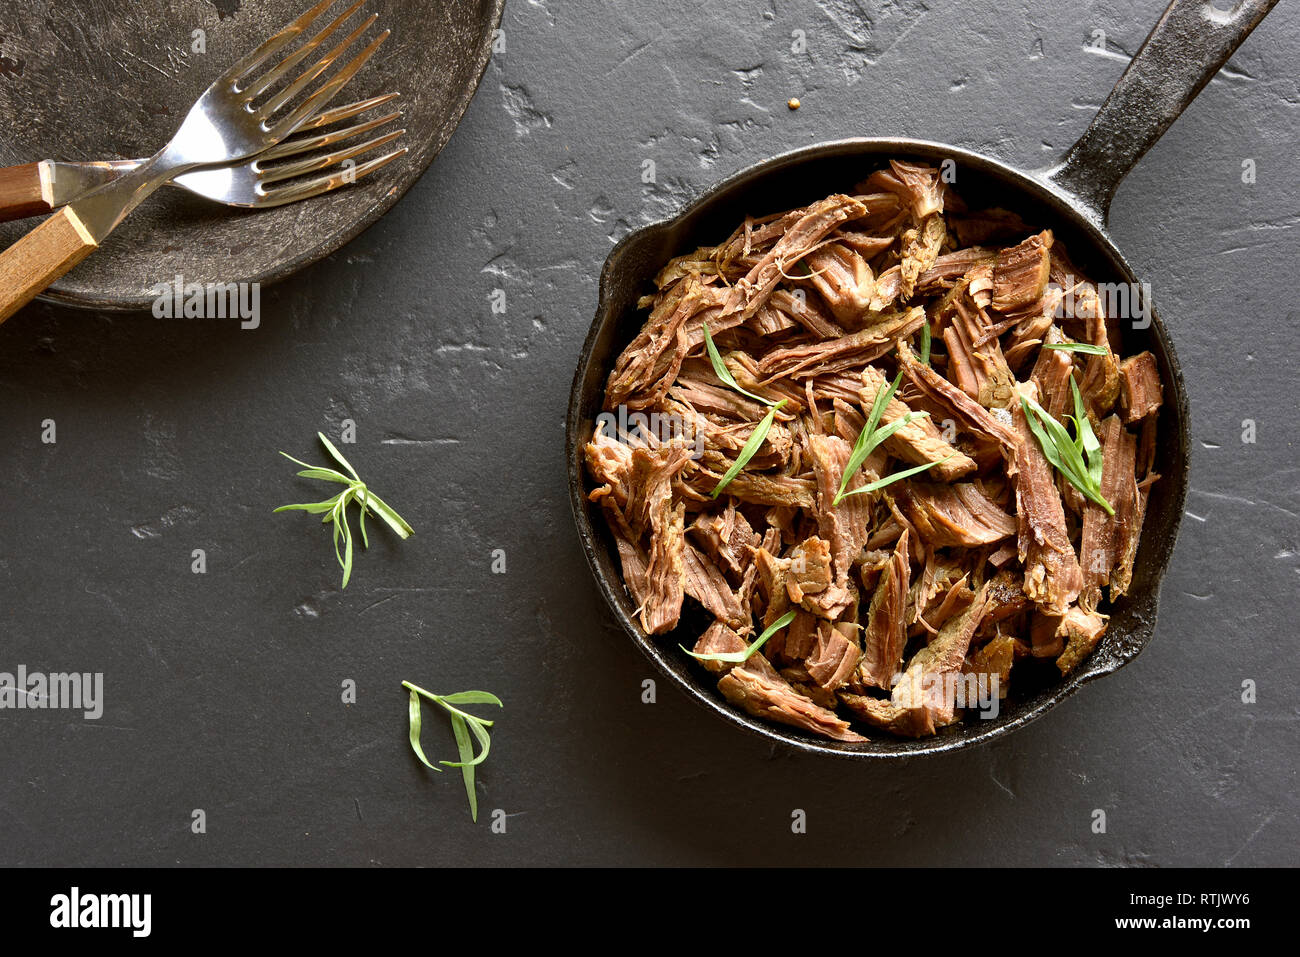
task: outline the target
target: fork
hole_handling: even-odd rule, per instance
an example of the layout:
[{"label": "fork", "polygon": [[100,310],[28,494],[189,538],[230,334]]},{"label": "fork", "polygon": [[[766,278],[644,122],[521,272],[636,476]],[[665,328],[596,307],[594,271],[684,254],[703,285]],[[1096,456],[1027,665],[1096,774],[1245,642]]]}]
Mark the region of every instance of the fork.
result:
[{"label": "fork", "polygon": [[[229,206],[265,209],[313,197],[357,181],[408,152],[405,146],[359,163],[347,164],[400,138],[407,130],[399,129],[337,149],[328,148],[357,139],[398,119],[402,114],[398,110],[344,127],[326,129],[398,98],[395,92],[327,110],[304,122],[290,138],[243,163],[230,166],[201,168],[177,177],[167,184]],[[66,162],[46,160],[0,170],[0,222],[54,211],[145,163],[144,159],[89,162]],[[338,167],[336,171],[304,181],[300,177]],[[292,162],[274,162],[302,156]]]},{"label": "fork", "polygon": [[[250,158],[280,143],[333,98],[391,34],[383,30],[325,82],[316,83],[372,25],[379,16],[373,13],[305,71],[294,72],[359,10],[366,0],[358,0],[295,51],[273,61],[277,54],[315,25],[336,0],[322,0],[221,75],[196,101],[169,143],[137,168],[67,205],[0,254],[0,323],[91,253],[138,204],[169,180],[202,166],[225,165]],[[286,79],[288,84],[272,93],[272,87]]]}]

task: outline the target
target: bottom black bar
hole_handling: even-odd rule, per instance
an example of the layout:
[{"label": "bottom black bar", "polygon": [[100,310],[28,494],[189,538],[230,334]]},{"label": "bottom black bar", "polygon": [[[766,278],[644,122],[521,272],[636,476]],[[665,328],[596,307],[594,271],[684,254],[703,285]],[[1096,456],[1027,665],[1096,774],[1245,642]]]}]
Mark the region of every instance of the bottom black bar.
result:
[{"label": "bottom black bar", "polygon": [[[677,870],[644,874],[576,869],[526,870],[53,870],[9,869],[0,905],[7,946],[31,937],[75,937],[81,945],[114,938],[119,942],[248,942],[250,933],[290,934],[296,943],[337,943],[352,936],[419,940],[436,927],[466,929],[492,941],[535,910],[552,914],[546,926],[584,925],[601,912],[638,925],[666,921],[664,929],[704,919],[712,927],[748,913],[747,924],[780,897],[811,921],[816,889],[834,886],[858,899],[852,910],[869,909],[889,919],[873,919],[872,940],[878,943],[898,929],[900,939],[922,927],[972,942],[993,927],[1017,937],[1040,930],[1054,939],[1200,937],[1229,944],[1257,931],[1285,932],[1296,916],[1283,914],[1291,872],[1278,870],[1009,870],[879,871]],[[790,893],[801,885],[809,895],[802,904]]]}]

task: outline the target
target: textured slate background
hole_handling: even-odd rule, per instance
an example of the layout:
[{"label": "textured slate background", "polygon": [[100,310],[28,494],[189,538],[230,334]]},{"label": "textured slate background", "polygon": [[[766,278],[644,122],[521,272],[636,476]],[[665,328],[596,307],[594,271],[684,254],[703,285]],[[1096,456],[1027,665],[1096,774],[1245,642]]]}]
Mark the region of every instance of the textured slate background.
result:
[{"label": "textured slate background", "polygon": [[[1294,67],[1300,9],[1281,5],[1120,188],[1112,216],[1114,238],[1151,287],[1179,348],[1194,411],[1192,490],[1155,640],[1139,660],[1011,738],[956,756],[868,766],[771,752],[664,687],[653,706],[639,700],[650,667],[611,624],[579,552],[565,495],[561,420],[578,347],[594,309],[596,273],[612,242],[747,164],[794,145],[855,134],[898,134],[950,141],[1029,167],[1043,167],[1080,133],[1163,8],[1159,0],[1071,3],[820,0],[613,3],[511,0],[504,24],[506,40],[453,142],[395,211],[331,259],[262,294],[262,326],[27,309],[0,328],[0,413],[6,497],[0,534],[0,669],[104,671],[106,712],[98,722],[60,711],[0,711],[0,864],[288,864],[763,863],[1255,865],[1296,863],[1297,589],[1300,565],[1294,384],[1300,92]],[[348,418],[359,428],[349,457],[419,533],[405,544],[378,533],[343,593],[325,532],[304,516],[269,511],[316,492],[275,451],[320,461],[313,435]],[[486,687],[506,701],[480,781],[481,822],[471,825],[458,778],[426,772],[408,752],[403,678],[440,690]],[[428,719],[425,749],[450,757],[450,731]],[[207,550],[207,574],[190,572],[192,549]],[[358,703],[341,704],[341,681],[357,681]],[[40,442],[42,419],[57,421],[57,444]],[[792,810],[807,811],[807,834],[791,834]],[[1106,52],[1084,49],[1094,29],[1106,31]],[[194,808],[207,812],[207,834],[190,833]],[[1258,703],[1241,703],[1243,680],[1258,682]],[[495,808],[509,815],[505,835],[487,825]],[[507,573],[491,573],[491,551],[505,549]],[[643,160],[655,160],[657,184],[641,185]],[[1091,833],[1094,808],[1107,811],[1107,833]],[[1256,161],[1258,182],[1241,183],[1242,160]],[[491,313],[492,290],[506,291],[506,314]],[[792,53],[793,30],[805,31],[807,51]]]}]

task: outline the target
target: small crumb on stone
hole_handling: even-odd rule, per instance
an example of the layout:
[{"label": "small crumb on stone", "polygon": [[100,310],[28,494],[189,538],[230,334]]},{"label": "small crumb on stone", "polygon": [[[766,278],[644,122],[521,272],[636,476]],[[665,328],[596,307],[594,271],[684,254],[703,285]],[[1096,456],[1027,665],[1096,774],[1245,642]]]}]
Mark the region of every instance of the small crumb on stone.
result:
[{"label": "small crumb on stone", "polygon": [[797,98],[792,98],[788,100],[788,106],[790,110],[796,110],[800,108],[801,104],[800,100]]}]

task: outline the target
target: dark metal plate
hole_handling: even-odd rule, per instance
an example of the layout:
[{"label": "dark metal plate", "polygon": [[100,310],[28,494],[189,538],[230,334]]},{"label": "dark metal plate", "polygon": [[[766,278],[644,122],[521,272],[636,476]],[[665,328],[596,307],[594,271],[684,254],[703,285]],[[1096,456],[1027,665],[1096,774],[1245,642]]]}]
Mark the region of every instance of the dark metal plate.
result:
[{"label": "dark metal plate", "polygon": [[[369,0],[367,7],[393,35],[334,103],[392,91],[400,92],[408,154],[356,185],[313,200],[264,211],[232,210],[171,189],[158,191],[105,241],[101,249],[50,288],[43,299],[100,309],[141,309],[152,303],[151,286],[181,274],[187,282],[273,282],[333,252],[385,213],[418,178],[449,139],[469,103],[487,63],[505,0]],[[122,159],[149,155],[166,143],[195,99],[226,68],[308,7],[307,0],[27,0],[0,5],[0,164],[11,165],[42,159],[79,160]],[[0,225],[0,243],[6,246],[36,225],[36,219]],[[196,52],[196,31],[202,31],[204,52]]]}]

